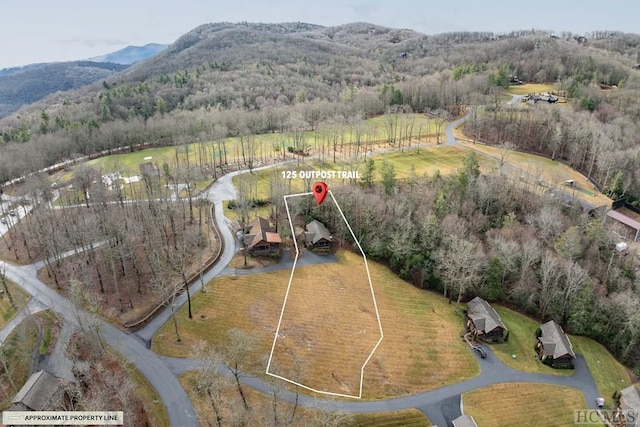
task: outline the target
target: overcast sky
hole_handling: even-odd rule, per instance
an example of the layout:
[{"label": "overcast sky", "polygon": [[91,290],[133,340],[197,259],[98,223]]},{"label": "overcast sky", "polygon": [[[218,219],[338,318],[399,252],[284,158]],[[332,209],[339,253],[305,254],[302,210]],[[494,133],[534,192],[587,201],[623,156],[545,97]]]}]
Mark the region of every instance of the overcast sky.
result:
[{"label": "overcast sky", "polygon": [[428,34],[462,30],[503,31],[534,28],[582,33],[594,30],[615,30],[640,33],[640,1],[547,0],[342,0],[100,0],[3,0],[0,4],[0,68],[34,63],[82,59],[111,52],[129,45],[140,45],[153,42],[170,43],[196,26],[210,22],[228,21],[273,22],[302,21],[329,26],[358,21],[363,21],[396,28],[409,28]]}]

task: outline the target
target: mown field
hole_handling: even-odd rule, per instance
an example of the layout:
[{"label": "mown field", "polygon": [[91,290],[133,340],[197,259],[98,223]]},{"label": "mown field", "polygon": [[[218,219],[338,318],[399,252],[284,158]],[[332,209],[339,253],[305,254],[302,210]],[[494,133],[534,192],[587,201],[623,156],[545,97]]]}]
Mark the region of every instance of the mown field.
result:
[{"label": "mown field", "polygon": [[574,410],[589,408],[588,407],[582,394],[578,389],[554,385],[536,384],[501,383],[462,394],[464,413],[473,416],[478,426],[509,427],[569,426],[574,424]]},{"label": "mown field", "polygon": [[[450,174],[461,168],[463,158],[469,151],[465,148],[440,145],[423,147],[372,155],[366,158],[374,160],[374,181],[380,181],[380,168],[383,161],[389,162],[394,168],[397,180],[407,179],[412,172],[417,176],[431,176],[438,171],[444,175]],[[256,172],[250,175],[245,174],[234,177],[233,181],[236,188],[240,188],[244,185],[250,189],[251,197],[269,197],[272,192],[272,188],[283,188],[286,194],[309,191],[315,179],[290,178],[290,172],[311,171],[358,171],[361,180],[365,170],[365,158],[356,163],[350,162],[329,162],[309,161],[298,164],[293,163]],[[482,172],[488,172],[496,166],[495,160],[482,156],[477,156]],[[326,178],[321,180],[327,183],[330,187],[334,185],[343,185],[349,183],[350,179]]]},{"label": "mown field", "polygon": [[[242,139],[238,137],[226,138],[219,141],[206,141],[174,146],[147,149],[135,152],[110,155],[82,163],[104,173],[121,172],[123,176],[140,175],[139,163],[151,162],[161,168],[164,163],[172,166],[178,163],[182,165],[217,164],[225,161],[229,164],[240,162],[248,158],[250,150],[255,155],[255,167],[293,156],[285,154],[289,147],[294,147],[294,135],[288,132],[253,135]],[[301,137],[310,155],[319,154],[321,145],[325,145],[325,154],[329,157],[333,157],[334,145],[332,141],[336,141],[337,157],[342,157],[349,152],[353,152],[359,132],[363,152],[365,146],[370,149],[390,146],[386,142],[389,116],[380,116],[363,121],[361,126],[340,125],[330,128],[302,132]],[[434,120],[428,119],[423,114],[407,114],[400,117],[397,123],[397,137],[400,134],[399,126],[405,127],[409,122],[414,123],[408,130],[412,144],[436,141],[436,124]],[[56,177],[61,182],[68,182],[73,176],[73,170]],[[444,135],[444,125],[440,132]],[[409,142],[403,141],[404,146]],[[330,137],[331,144],[327,143]]]},{"label": "mown field", "polygon": [[[461,314],[455,315],[452,306],[438,295],[420,290],[401,280],[387,268],[379,264],[370,262],[370,269],[385,338],[367,366],[364,375],[363,398],[375,399],[408,394],[428,390],[467,379],[479,374],[479,364],[460,337],[463,321]],[[173,322],[169,321],[161,328],[153,339],[152,349],[158,353],[180,357],[189,356],[192,345],[202,340],[220,347],[228,343],[227,332],[233,328],[240,328],[256,335],[259,346],[254,352],[259,362],[252,373],[262,376],[266,367],[266,358],[269,354],[289,277],[290,271],[284,270],[272,273],[220,278],[208,283],[207,292],[193,295],[192,303],[194,318],[188,320],[186,305],[176,313],[182,342],[177,342]],[[335,304],[334,298],[326,299],[326,293],[316,292],[319,277],[325,277],[327,265],[300,267],[301,278],[313,282],[304,288],[312,292],[302,297],[308,310],[300,310],[300,323],[312,325],[318,311],[328,310],[329,305]],[[339,378],[341,372],[359,371],[363,361],[336,360],[340,356],[336,350],[336,357],[315,365],[303,364],[306,383],[321,384],[333,373]],[[334,274],[346,279],[352,276],[353,265],[357,265],[358,257],[350,252],[341,252]],[[300,347],[295,350],[301,361],[308,360],[308,347]],[[334,332],[317,325],[319,334],[333,336]]]}]

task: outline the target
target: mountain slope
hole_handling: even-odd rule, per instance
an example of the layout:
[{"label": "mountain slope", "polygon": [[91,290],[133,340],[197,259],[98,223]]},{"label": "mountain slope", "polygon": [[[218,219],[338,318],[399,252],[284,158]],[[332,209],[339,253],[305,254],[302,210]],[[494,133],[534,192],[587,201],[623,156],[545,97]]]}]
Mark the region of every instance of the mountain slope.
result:
[{"label": "mountain slope", "polygon": [[0,75],[0,118],[8,115],[25,105],[33,103],[52,93],[59,91],[65,91],[82,87],[107,78],[117,72],[124,70],[128,66],[119,64],[99,63],[84,61],[43,64],[24,67],[10,74]]},{"label": "mountain slope", "polygon": [[117,51],[87,59],[87,61],[98,62],[103,62],[128,65],[136,63],[154,56],[166,49],[170,45],[164,44],[151,43],[143,46],[128,46]]}]

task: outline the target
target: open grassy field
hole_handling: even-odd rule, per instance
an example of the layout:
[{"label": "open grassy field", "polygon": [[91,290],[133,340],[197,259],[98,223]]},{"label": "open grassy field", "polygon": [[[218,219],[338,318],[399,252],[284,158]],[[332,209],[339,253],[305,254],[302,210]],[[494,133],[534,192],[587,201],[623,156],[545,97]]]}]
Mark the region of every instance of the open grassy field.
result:
[{"label": "open grassy field", "polygon": [[498,358],[509,367],[526,372],[563,375],[571,375],[574,371],[563,369],[554,369],[542,363],[538,358],[534,349],[536,338],[536,331],[540,325],[537,322],[530,318],[507,308],[494,305],[492,305],[500,316],[509,331],[509,337],[507,343],[496,344],[492,344],[491,348]]},{"label": "open grassy field", "polygon": [[[513,151],[507,154],[506,162],[511,165],[517,168],[525,174],[529,175],[534,179],[541,179],[554,186],[561,187],[562,190],[573,194],[577,197],[597,206],[611,205],[612,200],[603,194],[594,189],[593,186],[584,175],[561,162],[552,160],[545,157],[527,153]],[[483,153],[496,159],[500,159],[501,153],[499,148],[479,143],[475,144],[464,135],[459,127],[453,132],[461,145],[467,148]],[[571,188],[564,185],[566,180],[574,180],[576,184],[576,188]],[[541,188],[541,191],[546,191],[548,188]]]},{"label": "open grassy field", "polygon": [[407,410],[362,414],[358,414],[354,415],[352,421],[348,423],[348,427],[425,427],[433,425],[426,416],[416,409],[407,409]]},{"label": "open grassy field", "polygon": [[[194,165],[203,164],[212,164],[214,158],[217,165],[226,158],[227,164],[233,164],[243,160],[242,147],[243,143],[246,156],[248,148],[246,137],[243,142],[237,136],[220,141],[213,141],[183,145],[154,148],[128,153],[114,154],[83,163],[103,173],[119,171],[123,176],[140,175],[139,163],[151,162],[160,167],[165,163],[171,166],[177,163]],[[263,161],[273,160],[273,156],[283,158],[283,147],[294,147],[292,134],[285,132],[264,134],[252,136],[252,150],[255,155],[257,165]],[[341,147],[339,156],[350,149],[355,144],[356,131],[354,126],[342,125],[334,129],[328,130],[304,131],[302,137],[312,156],[317,150],[318,141],[326,140],[331,133],[331,141],[336,140]],[[412,120],[413,125],[410,131],[413,143],[435,141],[437,128],[434,120],[426,118],[423,114],[411,114],[399,119],[397,126],[403,126]],[[363,121],[360,131],[368,146],[377,148],[386,141],[388,116],[380,116]],[[58,175],[56,179],[61,182],[68,182],[73,176],[73,170],[67,173]],[[327,152],[333,153],[333,144],[331,148],[326,147]],[[226,150],[226,156],[220,154],[222,149]],[[444,126],[440,131],[444,134]]]},{"label": "open grassy field", "polygon": [[[341,259],[342,263],[324,265],[321,277],[303,268],[296,268],[292,277],[291,286],[274,350],[270,369],[271,373],[290,379],[317,390],[353,396],[359,396],[361,368],[381,338],[374,302],[371,293],[363,258],[350,255]],[[311,374],[307,377],[296,372],[297,362],[302,357],[306,366],[318,368],[317,375],[309,368],[303,370]],[[344,267],[344,263],[349,265],[348,272]],[[328,375],[321,375],[323,369]]]},{"label": "open grassy field", "polygon": [[[452,173],[462,167],[462,161],[468,150],[464,148],[439,145],[441,146],[431,146],[368,156],[374,160],[377,168],[374,172],[374,180],[380,180],[379,169],[382,161],[387,161],[394,166],[397,179],[405,179],[409,176],[412,165],[417,176],[432,175],[437,171],[444,175]],[[358,163],[336,162],[322,163],[318,161],[310,161],[297,165],[292,164],[256,172],[250,176],[246,174],[232,178],[237,189],[241,180],[247,180],[254,196],[262,198],[269,197],[272,186],[283,186],[287,194],[308,191],[315,180],[289,179],[283,175],[283,171],[294,171],[319,170],[323,171],[356,170],[362,175],[365,169],[364,159]],[[497,165],[493,160],[480,155],[478,159],[482,171],[487,172]],[[329,178],[322,180],[330,186],[348,183],[348,179]]]},{"label": "open grassy field", "polygon": [[513,85],[508,87],[507,90],[508,93],[517,95],[536,94],[547,92],[555,91],[555,84],[543,84],[529,83],[521,85]]},{"label": "open grassy field", "polygon": [[612,356],[610,352],[602,345],[586,337],[580,336],[569,336],[575,352],[583,355],[590,369],[602,397],[604,397],[607,405],[611,405],[613,393],[627,387],[632,384],[628,370]]},{"label": "open grassy field", "polygon": [[[29,296],[20,288],[15,284],[7,279],[7,285],[9,292],[13,298],[14,304],[10,303],[9,296],[4,292],[0,294],[0,330],[25,306],[29,299]],[[4,291],[4,287],[0,284],[0,290]]]},{"label": "open grassy field", "polygon": [[[363,397],[369,399],[381,398],[428,390],[467,379],[479,373],[479,364],[460,337],[463,326],[462,316],[454,314],[452,306],[439,296],[416,288],[401,280],[387,268],[374,262],[369,262],[371,274],[385,337],[365,370]],[[232,328],[239,328],[254,333],[260,346],[253,352],[261,361],[253,373],[260,376],[266,367],[265,358],[270,351],[290,272],[284,269],[273,273],[219,278],[209,283],[206,293],[198,293],[192,297],[194,319],[188,319],[186,305],[178,311],[177,316],[182,341],[177,343],[172,321],[167,322],[153,338],[152,349],[159,353],[174,356],[189,356],[192,345],[201,340],[221,346],[228,342],[227,333]],[[305,376],[308,383],[319,383],[335,369],[360,369],[362,361],[344,362],[351,363],[351,367],[339,367],[329,360],[326,364],[317,366],[305,365]],[[348,278],[359,257],[349,252],[340,252],[336,274]],[[324,276],[327,265],[300,267],[306,278],[316,283],[318,277]],[[308,312],[319,310],[331,301],[322,300],[324,293],[315,293],[307,297]],[[302,361],[309,350],[305,347],[297,349]],[[323,330],[325,334],[333,335],[335,331]]]},{"label": "open grassy field", "polygon": [[501,383],[462,394],[464,413],[473,416],[478,426],[506,427],[565,426],[574,425],[574,410],[588,408],[582,394],[579,390],[567,387],[552,385],[538,384]]}]

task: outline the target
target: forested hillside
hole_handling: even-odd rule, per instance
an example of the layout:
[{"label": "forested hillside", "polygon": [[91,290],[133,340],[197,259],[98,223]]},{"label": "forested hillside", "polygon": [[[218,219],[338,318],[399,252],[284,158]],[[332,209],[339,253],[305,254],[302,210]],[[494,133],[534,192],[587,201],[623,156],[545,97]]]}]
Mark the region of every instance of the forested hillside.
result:
[{"label": "forested hillside", "polygon": [[[393,126],[411,122],[412,113],[422,113],[440,123],[470,112],[464,131],[474,141],[501,146],[505,152],[516,149],[540,153],[566,162],[580,170],[614,198],[625,197],[636,206],[640,199],[640,103],[640,69],[640,36],[604,31],[581,37],[537,31],[521,31],[503,35],[459,32],[432,36],[360,23],[328,28],[302,23],[270,24],[222,23],[203,25],[186,34],[159,55],[83,89],[59,93],[0,121],[0,183],[61,161],[106,150],[166,145],[185,146],[191,142],[215,142],[213,170],[204,168],[202,174],[228,171],[225,138],[238,136],[243,155],[228,156],[252,168],[257,154],[244,145],[251,135],[279,132],[297,154],[312,146],[310,134],[327,141],[347,124],[362,138],[366,119],[385,114],[386,133],[375,136],[383,146],[399,147]],[[629,365],[640,366],[640,324],[637,317],[639,281],[632,257],[616,256],[614,243],[599,219],[594,221],[577,206],[568,206],[535,193],[535,182],[510,182],[500,174],[480,175],[477,161],[470,155],[459,173],[449,176],[413,177],[398,185],[390,173],[383,192],[372,184],[342,189],[339,194],[366,251],[375,259],[387,260],[399,274],[419,286],[435,289],[453,298],[476,295],[512,304],[543,319],[554,318],[574,333],[587,334],[604,343]],[[549,84],[567,103],[522,105],[505,91],[515,81]],[[274,144],[259,155],[264,159],[284,154],[284,145]],[[136,240],[121,250],[135,255]],[[196,166],[186,163],[184,173],[188,175]],[[132,216],[143,218],[141,211],[131,209]],[[172,214],[162,221],[172,223]]]},{"label": "forested hillside", "polygon": [[22,107],[37,101],[50,94],[59,91],[67,91],[71,89],[79,88],[103,79],[125,69],[124,65],[109,63],[101,63],[85,61],[40,64],[14,69],[4,70],[4,73],[0,72],[0,118],[7,116]]},{"label": "forested hillside", "polygon": [[[588,170],[597,179],[609,181],[614,177],[618,193],[640,194],[637,176],[639,154],[632,136],[637,134],[639,74],[633,67],[639,57],[638,36],[611,32],[593,33],[586,43],[567,33],[559,37],[546,32],[524,31],[498,36],[491,33],[451,33],[428,37],[410,30],[400,30],[359,23],[328,28],[302,23],[272,24],[222,23],[202,25],[181,37],[163,53],[87,88],[57,94],[1,121],[2,143],[0,147],[0,183],[61,160],[123,146],[143,144],[170,144],[248,134],[320,128],[331,123],[359,120],[387,112],[427,112],[443,118],[459,114],[469,105],[496,105],[510,74],[528,82],[552,82],[571,96],[571,107],[564,111],[536,112],[525,120],[535,135],[561,140],[558,155]],[[492,117],[479,117],[469,129],[488,142],[501,143],[506,137],[519,146],[515,122],[524,118],[495,113]],[[586,157],[574,162],[567,146],[579,151],[588,145],[594,147]],[[616,85],[616,89],[605,91],[599,85]],[[608,159],[599,159],[599,152],[607,152]],[[526,149],[536,145],[523,140]],[[496,136],[495,128],[505,131]]]}]

